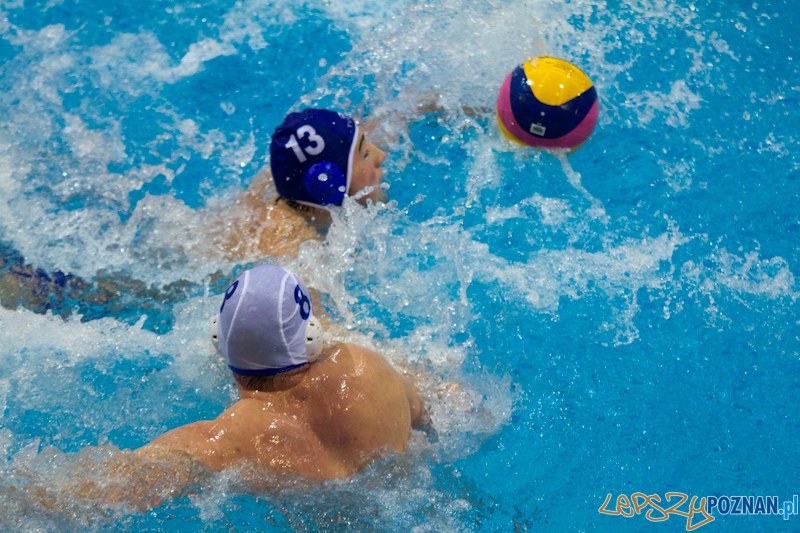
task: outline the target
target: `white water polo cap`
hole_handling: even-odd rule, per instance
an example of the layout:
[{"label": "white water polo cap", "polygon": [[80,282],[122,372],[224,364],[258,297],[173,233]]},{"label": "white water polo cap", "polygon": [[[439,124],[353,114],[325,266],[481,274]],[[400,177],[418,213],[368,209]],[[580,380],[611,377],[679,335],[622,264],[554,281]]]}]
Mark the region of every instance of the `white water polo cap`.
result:
[{"label": "white water polo cap", "polygon": [[232,283],[226,292],[216,324],[212,324],[212,342],[217,334],[216,344],[233,372],[244,375],[271,375],[291,370],[316,360],[321,352],[323,331],[318,321],[313,315],[309,292],[303,281],[293,273],[281,267],[270,265],[264,265],[246,271]]}]

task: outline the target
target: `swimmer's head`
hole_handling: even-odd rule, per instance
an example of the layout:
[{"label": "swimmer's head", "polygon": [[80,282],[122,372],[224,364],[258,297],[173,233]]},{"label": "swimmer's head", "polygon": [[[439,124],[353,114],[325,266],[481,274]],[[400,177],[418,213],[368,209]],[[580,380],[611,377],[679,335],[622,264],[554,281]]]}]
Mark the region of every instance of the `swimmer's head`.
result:
[{"label": "swimmer's head", "polygon": [[278,266],[264,265],[246,271],[232,283],[226,292],[217,320],[212,325],[212,341],[225,358],[230,369],[236,374],[247,376],[264,376],[278,374],[296,369],[317,360],[322,350],[322,328],[313,313],[309,292],[302,280],[292,272]]},{"label": "swimmer's head", "polygon": [[366,187],[377,186],[375,190],[359,199],[364,205],[368,199],[377,200],[383,192],[377,188],[381,181],[382,175],[381,165],[385,158],[385,154],[365,140],[364,136],[353,119],[343,114],[327,110],[306,109],[301,112],[289,114],[273,135],[270,148],[272,173],[277,191],[284,199],[310,206],[341,205],[346,195],[354,195]]}]

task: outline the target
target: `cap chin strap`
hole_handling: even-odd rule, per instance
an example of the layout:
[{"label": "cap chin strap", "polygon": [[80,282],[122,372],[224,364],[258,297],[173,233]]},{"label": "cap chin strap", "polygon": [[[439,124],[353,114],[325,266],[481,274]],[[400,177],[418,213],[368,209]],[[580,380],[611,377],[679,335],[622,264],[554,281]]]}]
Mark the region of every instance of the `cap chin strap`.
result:
[{"label": "cap chin strap", "polygon": [[[323,343],[324,331],[318,319],[312,315],[308,320],[305,333],[307,358],[309,363],[315,362],[321,354]],[[218,326],[218,315],[211,320],[210,333],[211,341],[216,351],[219,351]]]}]

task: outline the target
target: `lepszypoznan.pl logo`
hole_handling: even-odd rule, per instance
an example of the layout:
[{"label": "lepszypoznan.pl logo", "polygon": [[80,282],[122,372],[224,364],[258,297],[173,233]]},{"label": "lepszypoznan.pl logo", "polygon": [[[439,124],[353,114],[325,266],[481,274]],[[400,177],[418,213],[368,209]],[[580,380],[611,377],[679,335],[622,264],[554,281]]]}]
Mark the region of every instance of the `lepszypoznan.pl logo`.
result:
[{"label": "lepszypoznan.pl logo", "polygon": [[794,495],[791,500],[786,500],[779,506],[779,496],[723,496],[689,497],[686,493],[666,492],[662,501],[661,495],[637,492],[630,495],[620,494],[612,505],[612,493],[608,494],[599,509],[600,514],[629,518],[643,514],[646,519],[652,522],[660,522],[668,520],[672,515],[686,520],[686,531],[693,531],[714,521],[716,516],[745,515],[780,515],[786,521],[793,515],[798,515],[798,495]]}]

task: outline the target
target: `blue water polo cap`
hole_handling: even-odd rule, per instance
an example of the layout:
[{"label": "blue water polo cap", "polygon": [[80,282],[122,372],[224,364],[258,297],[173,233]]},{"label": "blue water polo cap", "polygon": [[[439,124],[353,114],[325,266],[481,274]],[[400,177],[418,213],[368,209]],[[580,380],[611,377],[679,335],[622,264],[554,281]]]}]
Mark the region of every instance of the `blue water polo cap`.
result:
[{"label": "blue water polo cap", "polygon": [[[232,283],[226,292],[217,321],[218,347],[232,371],[244,375],[269,375],[288,371],[314,361],[319,354],[309,350],[310,333],[309,324],[315,321],[309,292],[306,286],[298,276],[284,268],[272,265],[264,265],[246,271]],[[320,327],[318,335],[323,334]]]},{"label": "blue water polo cap", "polygon": [[290,113],[276,129],[271,141],[271,167],[276,189],[282,197],[302,204],[314,206],[341,205],[350,187],[353,161],[358,137],[358,127],[353,119],[343,114],[328,110],[306,109],[298,113]]}]

